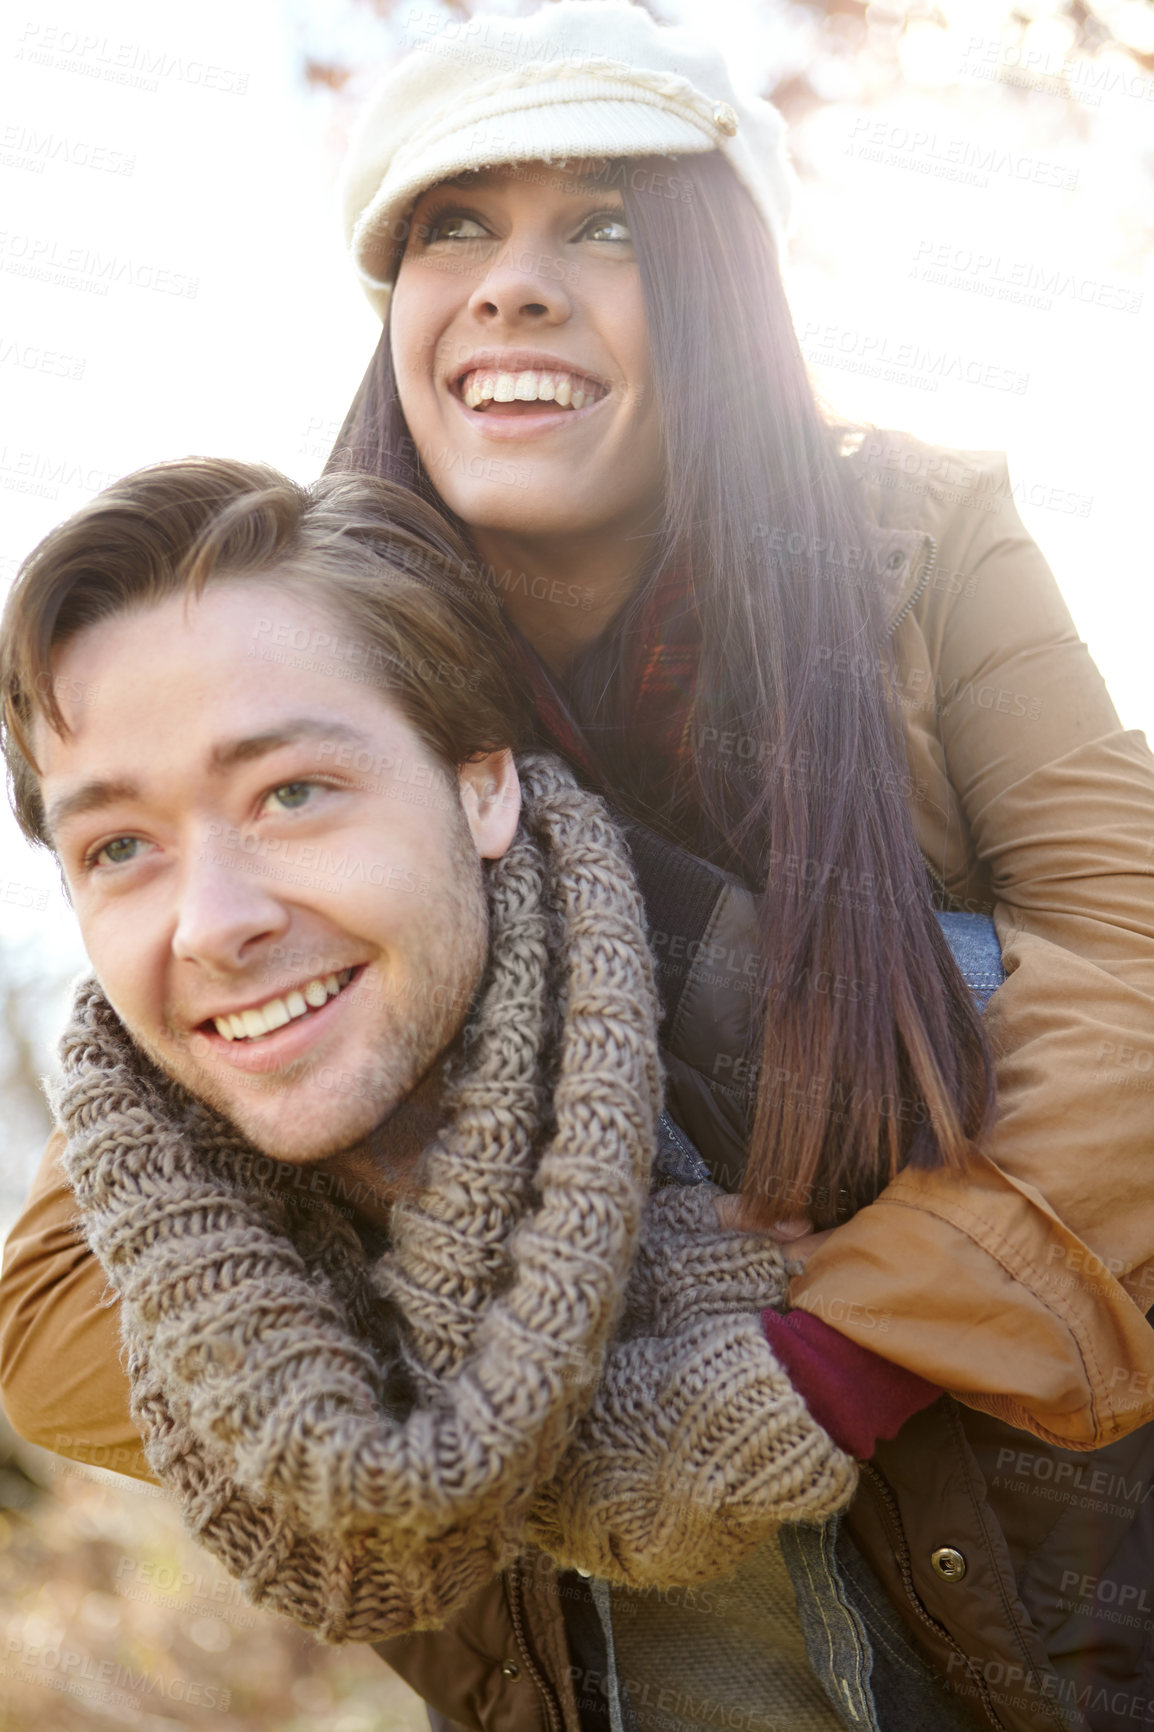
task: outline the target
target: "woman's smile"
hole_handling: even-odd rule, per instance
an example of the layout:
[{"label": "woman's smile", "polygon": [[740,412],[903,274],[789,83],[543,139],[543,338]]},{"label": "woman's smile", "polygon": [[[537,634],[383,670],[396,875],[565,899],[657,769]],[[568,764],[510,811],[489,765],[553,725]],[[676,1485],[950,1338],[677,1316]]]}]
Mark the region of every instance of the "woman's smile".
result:
[{"label": "woman's smile", "polygon": [[464,369],[450,378],[448,388],[455,401],[461,405],[479,437],[509,440],[531,439],[572,426],[590,415],[610,396],[610,385],[579,365],[550,356],[519,350],[506,352],[488,351],[471,357]]}]

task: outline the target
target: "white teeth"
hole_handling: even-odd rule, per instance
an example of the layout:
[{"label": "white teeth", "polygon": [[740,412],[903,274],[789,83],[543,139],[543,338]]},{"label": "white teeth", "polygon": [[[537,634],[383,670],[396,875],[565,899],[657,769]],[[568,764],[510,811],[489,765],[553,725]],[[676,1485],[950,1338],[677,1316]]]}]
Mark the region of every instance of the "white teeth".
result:
[{"label": "white teeth", "polygon": [[303,989],[294,989],[282,998],[276,998],[259,1007],[212,1018],[218,1033],[227,1041],[259,1038],[284,1026],[307,1013],[309,1007],[320,1008],[339,992],[352,978],[354,969],[348,968],[307,983]]},{"label": "white teeth", "polygon": [[564,407],[580,408],[596,400],[599,391],[584,376],[527,369],[515,374],[508,372],[484,374],[478,371],[465,376],[461,386],[462,400],[467,408],[474,409],[487,402],[555,402]]}]

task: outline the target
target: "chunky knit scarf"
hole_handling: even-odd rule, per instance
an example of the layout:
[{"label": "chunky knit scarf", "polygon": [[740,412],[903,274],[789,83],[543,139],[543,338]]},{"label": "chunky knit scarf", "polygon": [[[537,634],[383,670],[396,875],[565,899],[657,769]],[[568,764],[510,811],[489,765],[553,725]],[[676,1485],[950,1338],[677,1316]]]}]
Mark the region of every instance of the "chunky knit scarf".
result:
[{"label": "chunky knit scarf", "polygon": [[[596,1496],[566,1472],[566,1445],[579,1421],[587,1430],[581,1459],[599,1448],[596,1398],[633,1261],[648,1185],[659,1099],[655,994],[641,908],[624,848],[601,807],[552,759],[524,762],[525,819],[509,854],[489,872],[490,960],[446,1103],[446,1124],[422,1159],[420,1192],[395,1205],[387,1250],[373,1256],[336,1201],[295,1187],[300,1171],[260,1156],[228,1123],[158,1072],[133,1044],[95,983],[82,985],[62,1047],[65,1074],[57,1109],[69,1142],[64,1157],[90,1243],[119,1293],[134,1415],[152,1468],[179,1500],[188,1529],[263,1603],[335,1640],[374,1640],[442,1623],[540,1530],[557,1539],[558,1555],[606,1545]],[[742,1353],[758,1355],[790,1410],[780,1518],[827,1515],[852,1491],[852,1470],[790,1392],[758,1331],[745,1332]],[[636,1561],[618,1572],[625,1581],[682,1575],[664,1525],[629,1535]],[[742,1305],[748,1312],[781,1296],[782,1267],[775,1248]],[[767,1521],[766,1485],[736,1518],[740,1542]],[[714,1472],[701,1510],[716,1515],[730,1482]],[[671,1543],[694,1542],[681,1521]],[[731,1252],[743,1236],[715,1234]],[[701,1375],[700,1325],[692,1345]]]}]

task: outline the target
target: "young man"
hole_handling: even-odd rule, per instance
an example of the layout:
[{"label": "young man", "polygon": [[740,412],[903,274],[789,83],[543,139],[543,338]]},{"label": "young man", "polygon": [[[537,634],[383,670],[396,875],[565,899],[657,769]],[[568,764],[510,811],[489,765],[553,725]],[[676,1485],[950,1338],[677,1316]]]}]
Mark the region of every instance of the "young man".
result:
[{"label": "young man", "polygon": [[[513,757],[521,718],[494,617],[445,524],[411,496],[367,480],[332,479],[306,492],[263,468],[198,461],[147,469],[101,496],[36,550],[9,602],[1,677],[7,758],[20,822],[58,853],[98,978],[80,989],[64,1044],[59,1133],[9,1250],[0,1300],[0,1363],[6,1404],[21,1430],[63,1451],[156,1475],[182,1503],[193,1530],[262,1601],[338,1639],[370,1639],[438,1711],[472,1728],[623,1727],[618,1662],[643,1732],[673,1713],[686,1728],[765,1722],[770,1703],[801,1729],[836,1724],[825,1695],[855,1724],[965,1726],[971,1697],[1023,1732],[1075,1699],[1084,1641],[1048,1656],[1039,1631],[1003,1595],[1011,1548],[974,1496],[979,1462],[948,1399],[908,1424],[881,1467],[918,1483],[900,1507],[875,1468],[855,1528],[880,1574],[895,1571],[955,1699],[937,1689],[845,1533],[819,1523],[850,1496],[854,1469],[817,1420],[862,1458],[935,1391],[809,1317],[794,1392],[768,1347],[757,1312],[784,1297],[781,1253],[768,1238],[719,1231],[711,1187],[646,1196],[657,1114],[657,1006],[632,865],[644,876],[654,945],[685,961],[664,973],[669,1090],[723,1185],[738,1183],[742,1130],[723,1077],[748,1056],[750,897],[633,828],[628,856],[602,805],[551,759]],[[667,1123],[658,1158],[667,1176],[702,1178],[697,1152]],[[645,1599],[645,1586],[724,1578],[722,1593]],[[978,1416],[978,1448],[1020,1451],[1020,1435]],[[931,1617],[910,1585],[932,1568],[944,1585]],[[766,1311],[765,1328],[785,1355],[796,1315]],[[103,1290],[116,1287],[129,1375]],[[1027,1674],[1022,1690],[996,1688],[1009,1666]],[[1127,1526],[1141,1568],[1143,1529]]]},{"label": "young man", "polygon": [[[552,759],[514,757],[521,715],[500,655],[500,626],[443,522],[411,496],[366,479],[331,479],[306,492],[268,470],[205,460],[158,466],[122,481],[47,539],[25,567],[5,616],[4,744],[20,823],[58,855],[93,966],[64,1039],[58,1153],[91,1247],[119,1294],[135,1431],[204,1543],[263,1601],[337,1639],[403,1637],[417,1687],[449,1710],[471,1628],[493,1629],[574,1718],[566,1633],[551,1565],[525,1587],[516,1565],[538,1541],[558,1560],[625,1583],[704,1579],[750,1555],[782,1520],[825,1519],[850,1497],[855,1469],[810,1415],[771,1355],[757,1313],[784,1295],[784,1261],[772,1239],[719,1230],[709,1187],[646,1201],[660,1109],[654,977],[629,856],[601,805]],[[20,1228],[7,1290],[5,1395],[54,1383],[21,1340],[23,1318],[62,1295],[20,1291]],[[109,1335],[89,1360],[104,1417],[124,1399]],[[628,1282],[627,1337],[611,1342]],[[820,1724],[829,1714],[813,1674],[807,1679]],[[90,1283],[96,1272],[73,1240],[72,1261]]]}]

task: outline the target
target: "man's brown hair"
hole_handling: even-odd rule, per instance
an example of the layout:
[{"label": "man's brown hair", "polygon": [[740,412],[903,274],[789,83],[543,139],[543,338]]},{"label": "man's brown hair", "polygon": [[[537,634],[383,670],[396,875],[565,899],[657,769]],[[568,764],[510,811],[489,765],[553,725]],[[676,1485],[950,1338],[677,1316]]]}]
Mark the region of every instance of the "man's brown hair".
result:
[{"label": "man's brown hair", "polygon": [[322,662],[386,694],[446,765],[454,767],[481,753],[517,746],[524,728],[524,701],[508,671],[507,638],[495,600],[471,567],[469,550],[436,509],[403,488],[363,475],[330,475],[305,488],[266,465],[192,457],[147,467],[117,482],[48,535],[24,562],[4,610],[0,656],[0,725],[13,809],[28,838],[49,846],[30,731],[37,716],[60,734],[68,731],[53,681],[52,656],[86,626],[183,594],[194,599],[211,583],[270,577],[329,616],[337,630],[300,645],[275,620],[254,653],[291,663],[296,656]]}]

